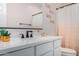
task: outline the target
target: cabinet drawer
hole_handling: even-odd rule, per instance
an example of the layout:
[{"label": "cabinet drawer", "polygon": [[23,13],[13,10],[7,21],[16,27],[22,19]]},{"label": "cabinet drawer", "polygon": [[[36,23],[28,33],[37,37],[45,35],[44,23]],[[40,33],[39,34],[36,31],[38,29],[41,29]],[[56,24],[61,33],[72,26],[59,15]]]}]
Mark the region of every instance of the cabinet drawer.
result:
[{"label": "cabinet drawer", "polygon": [[61,46],[61,40],[54,40],[54,48],[57,48]]},{"label": "cabinet drawer", "polygon": [[49,42],[49,43],[42,44],[36,47],[36,55],[38,55],[38,56],[43,54],[51,50],[53,51],[53,42]]},{"label": "cabinet drawer", "polygon": [[5,56],[34,56],[34,48],[25,48],[27,49],[20,50],[10,53],[5,54]]},{"label": "cabinet drawer", "polygon": [[54,56],[61,56],[61,49],[60,48],[56,48],[55,50],[54,48]]}]

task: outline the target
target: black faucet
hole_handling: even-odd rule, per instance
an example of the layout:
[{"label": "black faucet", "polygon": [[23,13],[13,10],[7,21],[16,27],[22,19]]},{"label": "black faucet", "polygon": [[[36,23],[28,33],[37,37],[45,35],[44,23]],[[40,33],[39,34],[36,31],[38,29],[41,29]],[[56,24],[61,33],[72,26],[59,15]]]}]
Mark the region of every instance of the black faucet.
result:
[{"label": "black faucet", "polygon": [[28,37],[32,38],[33,36],[33,31],[26,31],[26,38],[30,38]]},{"label": "black faucet", "polygon": [[20,34],[22,39],[23,37],[24,39],[24,34]]},{"label": "black faucet", "polygon": [[29,33],[28,32],[30,31],[26,31],[26,38],[29,38]]},{"label": "black faucet", "polygon": [[29,31],[31,32],[30,36],[32,39],[33,35],[33,31]]}]

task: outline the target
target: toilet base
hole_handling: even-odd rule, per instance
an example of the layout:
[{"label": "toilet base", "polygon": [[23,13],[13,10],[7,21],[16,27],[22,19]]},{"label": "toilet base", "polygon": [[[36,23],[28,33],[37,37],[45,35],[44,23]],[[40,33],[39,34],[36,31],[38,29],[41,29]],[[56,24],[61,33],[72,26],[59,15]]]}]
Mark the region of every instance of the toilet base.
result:
[{"label": "toilet base", "polygon": [[76,56],[76,51],[72,49],[66,48],[61,48],[61,55],[64,56]]}]

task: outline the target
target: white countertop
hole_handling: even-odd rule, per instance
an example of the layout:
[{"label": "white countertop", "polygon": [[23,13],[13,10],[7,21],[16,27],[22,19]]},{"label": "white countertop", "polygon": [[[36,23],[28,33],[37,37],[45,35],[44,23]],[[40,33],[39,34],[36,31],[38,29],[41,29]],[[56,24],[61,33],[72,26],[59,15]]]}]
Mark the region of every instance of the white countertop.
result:
[{"label": "white countertop", "polygon": [[30,47],[35,46],[39,44],[46,43],[44,42],[49,42],[55,40],[63,38],[60,36],[47,36],[45,37],[35,38],[31,38],[27,39],[26,37],[26,39],[16,38],[11,38],[11,41],[9,42],[0,42],[0,54],[4,54],[8,52],[20,49]]}]

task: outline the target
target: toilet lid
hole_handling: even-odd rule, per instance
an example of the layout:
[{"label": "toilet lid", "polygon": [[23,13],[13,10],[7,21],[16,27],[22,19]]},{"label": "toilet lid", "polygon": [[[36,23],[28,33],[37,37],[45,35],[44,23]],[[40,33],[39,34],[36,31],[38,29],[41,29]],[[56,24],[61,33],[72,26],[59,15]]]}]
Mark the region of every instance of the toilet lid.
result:
[{"label": "toilet lid", "polygon": [[75,53],[76,55],[76,51],[72,49],[66,48],[61,48],[61,52],[71,53]]}]

